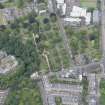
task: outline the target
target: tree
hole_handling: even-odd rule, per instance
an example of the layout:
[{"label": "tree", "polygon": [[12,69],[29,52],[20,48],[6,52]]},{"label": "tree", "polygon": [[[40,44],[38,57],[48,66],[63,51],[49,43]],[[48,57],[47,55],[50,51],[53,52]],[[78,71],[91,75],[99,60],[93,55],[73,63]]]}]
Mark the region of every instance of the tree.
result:
[{"label": "tree", "polygon": [[0,9],[1,9],[5,8],[3,4],[0,3]]},{"label": "tree", "polygon": [[22,8],[24,4],[24,0],[15,0],[15,2],[18,8]]},{"label": "tree", "polygon": [[49,23],[49,19],[48,18],[44,18],[43,22],[44,24],[48,24]]},{"label": "tree", "polygon": [[50,16],[52,22],[56,22],[57,18],[55,13],[51,13]]}]

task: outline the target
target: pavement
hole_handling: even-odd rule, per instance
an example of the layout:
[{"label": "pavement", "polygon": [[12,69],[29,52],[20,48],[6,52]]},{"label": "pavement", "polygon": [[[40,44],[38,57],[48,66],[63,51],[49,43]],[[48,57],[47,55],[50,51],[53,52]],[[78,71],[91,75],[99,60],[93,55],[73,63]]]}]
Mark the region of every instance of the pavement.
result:
[{"label": "pavement", "polygon": [[101,31],[102,37],[101,42],[102,40],[102,49],[104,57],[105,55],[105,0],[101,0]]},{"label": "pavement", "polygon": [[41,96],[43,101],[43,105],[48,105],[47,94],[46,96],[46,91],[43,85],[42,81],[41,81],[37,83],[39,84],[38,85],[40,89]]},{"label": "pavement", "polygon": [[70,60],[73,58],[72,52],[70,47],[68,39],[63,25],[62,21],[58,15],[57,10],[56,4],[56,0],[53,0],[52,4],[53,2],[53,7],[56,14],[57,18],[58,25],[60,34],[64,42],[64,46],[65,46],[67,52],[68,52]]},{"label": "pavement", "polygon": [[88,99],[89,102],[89,105],[99,105],[100,100],[99,102],[100,98],[100,81],[101,79],[97,74],[93,73],[94,74],[89,74],[88,77],[89,85],[88,90],[89,92],[87,93],[89,93],[88,97],[89,101]]}]

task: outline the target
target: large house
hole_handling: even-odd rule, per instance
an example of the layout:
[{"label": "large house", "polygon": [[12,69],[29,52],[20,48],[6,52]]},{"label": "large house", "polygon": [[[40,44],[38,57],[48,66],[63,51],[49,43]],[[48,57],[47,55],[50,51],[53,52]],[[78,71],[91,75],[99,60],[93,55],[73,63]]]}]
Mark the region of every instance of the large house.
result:
[{"label": "large house", "polygon": [[84,18],[84,23],[85,25],[89,25],[91,21],[91,13],[86,11],[88,10],[87,9],[76,6],[73,6],[72,10],[69,17],[68,18],[64,18],[64,21],[67,22],[77,24],[81,24],[81,23],[83,20]]}]

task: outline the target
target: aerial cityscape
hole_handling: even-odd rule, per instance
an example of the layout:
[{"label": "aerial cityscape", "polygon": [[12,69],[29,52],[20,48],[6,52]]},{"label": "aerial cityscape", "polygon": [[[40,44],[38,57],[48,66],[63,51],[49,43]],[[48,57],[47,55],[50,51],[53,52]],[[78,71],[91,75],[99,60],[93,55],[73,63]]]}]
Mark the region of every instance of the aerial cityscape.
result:
[{"label": "aerial cityscape", "polygon": [[0,105],[105,105],[105,0],[0,0]]}]

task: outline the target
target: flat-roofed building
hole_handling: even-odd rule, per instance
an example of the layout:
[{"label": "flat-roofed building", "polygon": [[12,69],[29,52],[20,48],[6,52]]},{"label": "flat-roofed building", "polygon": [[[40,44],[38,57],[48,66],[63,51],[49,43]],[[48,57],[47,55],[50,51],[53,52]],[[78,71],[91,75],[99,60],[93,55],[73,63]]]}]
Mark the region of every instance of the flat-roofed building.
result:
[{"label": "flat-roofed building", "polygon": [[70,13],[70,17],[75,18],[84,18],[85,20],[85,24],[88,25],[90,24],[91,20],[91,12],[87,12],[87,9],[76,6],[73,6],[72,12]]},{"label": "flat-roofed building", "polygon": [[86,9],[85,8],[81,8],[77,6],[73,6],[72,12],[71,12],[70,16],[73,17],[85,17],[86,15]]},{"label": "flat-roofed building", "polygon": [[5,51],[4,53],[4,57],[3,55],[3,51],[0,55],[0,59],[1,57],[0,62],[0,74],[5,74],[15,69],[15,68],[18,64],[18,62],[14,56],[10,55],[6,55]]},{"label": "flat-roofed building", "polygon": [[56,0],[58,4],[60,4],[64,3],[64,0]]},{"label": "flat-roofed building", "polygon": [[73,6],[80,6],[80,0],[65,0],[67,6],[66,9],[66,16],[69,17],[70,15],[71,10],[72,11]]}]

